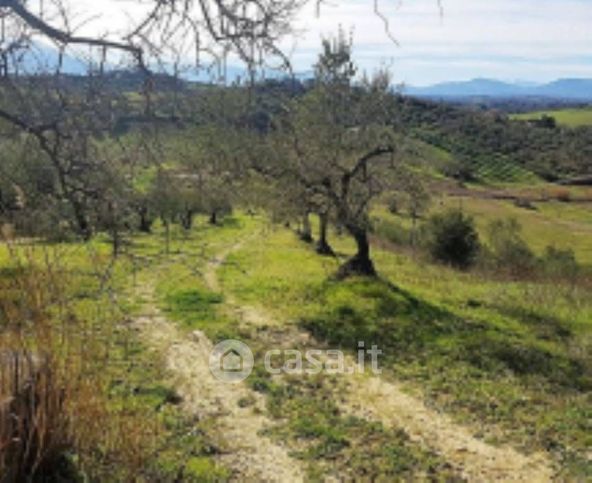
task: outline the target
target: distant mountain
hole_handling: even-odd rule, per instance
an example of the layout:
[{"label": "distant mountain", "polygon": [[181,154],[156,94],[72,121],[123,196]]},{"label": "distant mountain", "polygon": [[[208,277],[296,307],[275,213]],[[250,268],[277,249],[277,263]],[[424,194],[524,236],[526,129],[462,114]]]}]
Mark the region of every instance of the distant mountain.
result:
[{"label": "distant mountain", "polygon": [[563,79],[538,87],[538,93],[543,96],[573,99],[592,100],[592,79]]},{"label": "distant mountain", "polygon": [[22,74],[38,74],[50,72],[54,72],[60,64],[62,73],[73,75],[85,75],[88,71],[88,67],[83,60],[79,59],[72,55],[64,54],[60,57],[59,51],[54,47],[45,45],[41,43],[34,43],[31,47],[22,53],[18,58],[18,71]]},{"label": "distant mountain", "polygon": [[499,98],[513,98],[536,97],[555,99],[567,99],[577,101],[592,101],[592,79],[561,79],[548,84],[540,85],[526,85],[522,83],[509,83],[488,79],[475,79],[470,81],[442,83],[427,87],[406,87],[403,92],[409,96],[440,99],[456,99],[480,97]]}]

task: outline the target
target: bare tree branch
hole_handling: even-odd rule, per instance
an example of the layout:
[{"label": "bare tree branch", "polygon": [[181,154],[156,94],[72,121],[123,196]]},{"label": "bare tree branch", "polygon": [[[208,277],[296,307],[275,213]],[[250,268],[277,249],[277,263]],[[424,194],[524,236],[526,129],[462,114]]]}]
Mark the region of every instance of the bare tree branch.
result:
[{"label": "bare tree branch", "polygon": [[38,16],[28,11],[20,0],[0,0],[0,7],[9,8],[33,29],[62,44],[83,44],[93,46],[123,50],[132,53],[140,62],[142,57],[142,51],[133,45],[97,38],[73,36],[69,33],[53,27],[44,21]]}]

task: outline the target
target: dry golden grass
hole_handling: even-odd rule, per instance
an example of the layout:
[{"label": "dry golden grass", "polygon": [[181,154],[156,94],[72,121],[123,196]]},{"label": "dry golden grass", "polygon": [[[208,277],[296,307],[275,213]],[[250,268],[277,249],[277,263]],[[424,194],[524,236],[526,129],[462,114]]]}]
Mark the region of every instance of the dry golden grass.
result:
[{"label": "dry golden grass", "polygon": [[[39,263],[39,253],[21,250],[12,267],[5,269],[0,280],[0,438],[0,474],[12,481],[27,481],[33,478],[73,477],[73,472],[81,472],[90,477],[100,477],[115,471],[114,478],[132,481],[145,468],[156,443],[157,423],[141,417],[141,412],[122,404],[116,404],[108,394],[113,375],[113,321],[83,319],[70,292],[75,281],[56,261]],[[75,455],[77,461],[75,470],[65,454]]]}]

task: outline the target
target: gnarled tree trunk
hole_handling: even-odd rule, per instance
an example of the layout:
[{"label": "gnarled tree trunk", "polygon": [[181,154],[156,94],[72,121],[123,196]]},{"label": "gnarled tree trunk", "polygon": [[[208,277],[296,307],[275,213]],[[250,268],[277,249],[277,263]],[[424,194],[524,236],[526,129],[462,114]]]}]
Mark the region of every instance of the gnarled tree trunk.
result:
[{"label": "gnarled tree trunk", "polygon": [[337,278],[345,278],[357,275],[375,277],[377,274],[373,263],[370,257],[370,245],[366,229],[351,225],[346,227],[348,231],[353,237],[357,246],[357,253],[338,269]]}]

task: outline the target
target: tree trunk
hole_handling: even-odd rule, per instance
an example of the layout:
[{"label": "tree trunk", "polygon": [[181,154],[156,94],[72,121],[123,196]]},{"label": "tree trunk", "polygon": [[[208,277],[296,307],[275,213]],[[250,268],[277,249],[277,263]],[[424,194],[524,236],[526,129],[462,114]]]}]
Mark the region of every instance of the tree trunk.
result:
[{"label": "tree trunk", "polygon": [[187,231],[191,230],[193,225],[193,221],[194,215],[193,210],[189,209],[186,209],[181,218],[181,223],[183,228]]},{"label": "tree trunk", "polygon": [[366,229],[357,227],[346,227],[355,240],[357,247],[357,252],[355,256],[350,259],[338,269],[337,278],[341,279],[356,275],[374,277],[376,276],[376,271],[373,263],[370,257],[370,246]]},{"label": "tree trunk", "polygon": [[312,235],[312,231],[310,222],[309,215],[307,212],[303,217],[302,222],[302,228],[300,232],[300,239],[305,242],[308,243],[312,243],[313,239]]},{"label": "tree trunk", "polygon": [[75,201],[73,199],[71,203],[74,211],[74,216],[76,220],[78,226],[78,230],[84,241],[89,241],[92,236],[92,230],[83,208],[79,202]]},{"label": "tree trunk", "polygon": [[210,222],[211,225],[217,225],[218,222],[217,213],[214,209],[214,211],[212,211],[209,222]]},{"label": "tree trunk", "polygon": [[328,213],[323,212],[318,214],[319,218],[319,240],[317,244],[316,250],[318,254],[326,256],[334,256],[335,254],[332,248],[329,244],[327,238],[328,229],[329,221]]},{"label": "tree trunk", "polygon": [[170,252],[170,224],[168,220],[169,219],[163,218],[162,220],[164,225],[165,231],[165,253],[168,255]]},{"label": "tree trunk", "polygon": [[148,209],[145,207],[140,207],[138,210],[139,218],[140,216],[139,230],[144,233],[151,233],[152,225],[154,220],[150,218]]}]

